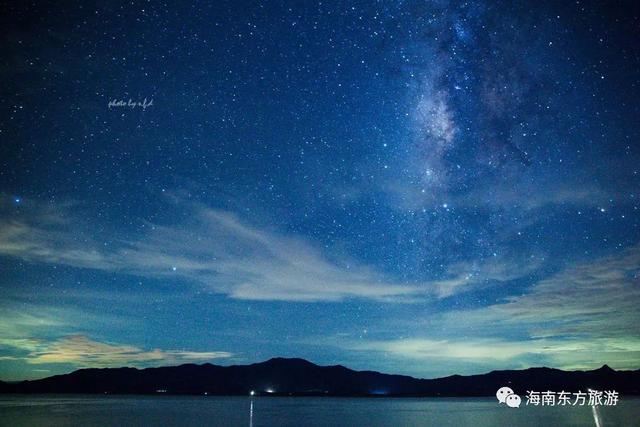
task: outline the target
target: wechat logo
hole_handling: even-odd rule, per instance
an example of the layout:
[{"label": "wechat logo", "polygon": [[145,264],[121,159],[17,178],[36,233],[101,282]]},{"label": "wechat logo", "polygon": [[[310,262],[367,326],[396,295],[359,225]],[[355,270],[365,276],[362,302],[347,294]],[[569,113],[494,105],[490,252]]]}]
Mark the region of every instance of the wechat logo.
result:
[{"label": "wechat logo", "polygon": [[521,398],[516,394],[514,392],[511,388],[507,387],[502,387],[496,392],[496,396],[500,404],[504,404],[503,403],[512,408],[516,408],[520,406],[521,402]]}]

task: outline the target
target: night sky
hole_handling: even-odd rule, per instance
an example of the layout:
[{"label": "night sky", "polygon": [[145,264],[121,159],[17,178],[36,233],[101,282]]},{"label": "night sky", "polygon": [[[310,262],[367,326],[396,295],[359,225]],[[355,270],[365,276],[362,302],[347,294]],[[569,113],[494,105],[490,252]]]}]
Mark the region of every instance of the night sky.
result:
[{"label": "night sky", "polygon": [[245,364],[276,357],[303,357],[314,362],[428,377],[545,365],[560,368],[640,368],[640,11],[636,2],[454,2],[438,1],[287,2],[3,2],[0,17],[0,380],[34,378],[95,366],[155,366],[188,363]]}]

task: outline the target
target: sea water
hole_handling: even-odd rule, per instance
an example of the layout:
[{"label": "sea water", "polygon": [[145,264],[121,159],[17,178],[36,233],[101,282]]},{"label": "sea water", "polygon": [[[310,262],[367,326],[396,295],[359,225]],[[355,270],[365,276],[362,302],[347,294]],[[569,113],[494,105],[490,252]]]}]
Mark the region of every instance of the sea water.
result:
[{"label": "sea water", "polygon": [[397,426],[525,426],[640,426],[640,398],[624,398],[615,406],[593,408],[589,406],[559,406],[547,407],[523,405],[517,409],[498,404],[495,398],[341,398],[319,397],[226,397],[200,396],[121,396],[63,395],[0,395],[0,426],[143,426],[147,425],[168,426]]}]

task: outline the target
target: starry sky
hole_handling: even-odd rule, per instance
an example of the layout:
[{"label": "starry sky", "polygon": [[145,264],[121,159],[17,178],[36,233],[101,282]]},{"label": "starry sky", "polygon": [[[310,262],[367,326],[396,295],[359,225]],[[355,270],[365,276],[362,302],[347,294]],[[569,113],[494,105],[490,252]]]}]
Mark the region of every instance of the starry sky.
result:
[{"label": "starry sky", "polygon": [[36,378],[96,366],[154,366],[187,363],[245,364],[276,357],[302,357],[318,363],[429,377],[543,366],[571,369],[595,368],[605,363],[620,369],[640,369],[640,102],[640,9],[635,2],[404,1],[212,2],[4,2],[0,8],[0,298],[0,379],[9,380]]}]

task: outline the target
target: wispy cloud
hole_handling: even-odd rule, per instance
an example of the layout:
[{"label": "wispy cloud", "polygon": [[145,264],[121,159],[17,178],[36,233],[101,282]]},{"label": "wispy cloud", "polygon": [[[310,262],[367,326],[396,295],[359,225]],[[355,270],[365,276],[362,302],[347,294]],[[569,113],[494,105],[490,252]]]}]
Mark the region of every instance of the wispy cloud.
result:
[{"label": "wispy cloud", "polygon": [[[502,317],[508,322],[523,322],[531,325],[531,330],[534,335],[583,333],[594,336],[603,337],[624,334],[639,335],[635,325],[640,324],[640,308],[637,303],[640,299],[640,246],[633,246],[616,255],[602,258],[593,262],[577,264],[556,275],[542,281],[535,285],[529,293],[513,297],[506,303],[487,308],[489,314]],[[476,317],[485,315],[485,313],[477,313]]]},{"label": "wispy cloud", "polygon": [[19,219],[0,220],[0,254],[35,262],[58,264],[158,278],[183,279],[208,286],[215,291],[237,299],[299,301],[339,301],[351,298],[362,298],[394,303],[411,302],[426,298],[442,298],[511,280],[530,273],[540,265],[539,259],[492,259],[458,262],[451,265],[443,277],[410,284],[399,282],[370,266],[359,263],[342,254],[325,255],[319,247],[302,238],[254,226],[231,213],[185,202],[190,219],[181,223],[168,225],[147,224],[145,233],[133,237],[111,236],[112,244],[105,246],[92,239],[92,233],[81,232],[91,227],[68,210],[47,211],[46,215],[39,211],[36,204]]},{"label": "wispy cloud", "polygon": [[[92,323],[113,325],[125,319],[114,319],[111,315],[97,314],[66,308],[59,308],[26,304],[17,309],[10,307],[1,307],[3,315],[0,319],[0,348],[1,360],[34,364],[63,364],[75,367],[143,366],[162,365],[202,361],[233,357],[232,353],[225,351],[192,351],[185,349],[145,349],[131,345],[99,341],[92,339],[84,333],[78,333],[78,325],[81,321],[85,330]],[[132,325],[131,319],[127,319],[128,328]]]},{"label": "wispy cloud", "polygon": [[[347,336],[337,340],[342,347],[360,351],[375,351],[392,358],[417,360],[436,363],[444,370],[466,369],[464,364],[472,364],[478,372],[483,366],[520,367],[535,364],[570,369],[598,367],[602,362],[621,369],[637,369],[640,362],[640,335],[636,326],[640,323],[640,246],[634,246],[616,255],[574,265],[533,285],[528,291],[508,298],[503,302],[472,310],[455,310],[433,314],[421,320],[405,323],[401,338],[372,338],[355,340]],[[416,330],[427,331],[419,334],[409,333]],[[395,336],[400,325],[394,324]]]},{"label": "wispy cloud", "polygon": [[125,365],[144,366],[151,364],[168,364],[195,361],[206,361],[216,359],[232,357],[231,353],[220,351],[199,352],[180,350],[163,350],[159,349],[145,350],[135,346],[100,342],[81,334],[66,336],[53,341],[30,339],[0,341],[0,345],[13,347],[14,350],[27,351],[26,355],[13,357],[13,359],[20,359],[32,364],[40,364],[61,363],[89,367],[121,366]]},{"label": "wispy cloud", "polygon": [[[67,326],[64,321],[58,310],[44,307],[35,307],[23,305],[18,309],[6,307],[0,307],[2,314],[0,318],[0,348],[24,351],[33,351],[37,349],[40,344],[39,340],[32,337],[39,336],[45,336],[53,331],[61,331]],[[13,356],[7,356],[13,359]]]},{"label": "wispy cloud", "polygon": [[[505,361],[528,355],[543,355],[552,360],[561,361],[565,358],[575,364],[573,353],[580,352],[588,354],[599,353],[632,352],[636,354],[640,352],[640,338],[633,340],[609,339],[584,340],[541,339],[529,340],[514,340],[473,338],[463,340],[447,339],[440,340],[420,339],[404,339],[384,341],[372,341],[361,343],[354,343],[353,348],[361,350],[371,350],[382,351],[416,359],[461,359],[475,362],[498,361]],[[598,363],[597,359],[591,358],[593,363]]]},{"label": "wispy cloud", "polygon": [[154,277],[186,279],[209,286],[216,291],[239,299],[305,301],[337,301],[349,298],[363,298],[394,302],[410,300],[425,291],[421,288],[394,282],[372,268],[336,257],[330,259],[311,243],[302,239],[252,226],[228,212],[195,205],[188,205],[191,219],[180,224],[164,225],[149,224],[148,233],[127,239],[121,236],[108,248],[78,234],[86,225],[70,212],[61,212],[59,220],[42,221],[42,214],[34,207],[33,212],[18,219],[5,219],[0,222],[0,254],[17,257],[30,261],[66,265]]},{"label": "wispy cloud", "polygon": [[449,266],[447,271],[447,275],[446,279],[435,281],[429,285],[437,297],[443,298],[471,290],[476,290],[500,283],[504,283],[531,274],[542,265],[542,257],[531,256],[523,260],[514,258],[509,260],[501,259],[502,260],[487,259],[480,261],[469,262],[469,261],[455,263]]},{"label": "wispy cloud", "polygon": [[640,352],[640,338],[600,338],[596,339],[556,338],[510,340],[505,339],[469,337],[465,339],[436,339],[411,338],[394,340],[350,341],[343,344],[345,348],[358,351],[373,352],[393,358],[432,364],[439,368],[441,372],[474,373],[497,368],[503,369],[528,367],[533,365],[554,367],[566,369],[590,369],[598,367],[604,363],[620,369],[637,369]]}]

